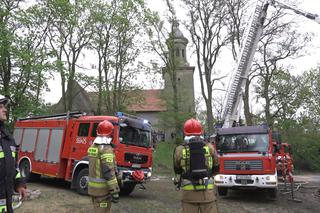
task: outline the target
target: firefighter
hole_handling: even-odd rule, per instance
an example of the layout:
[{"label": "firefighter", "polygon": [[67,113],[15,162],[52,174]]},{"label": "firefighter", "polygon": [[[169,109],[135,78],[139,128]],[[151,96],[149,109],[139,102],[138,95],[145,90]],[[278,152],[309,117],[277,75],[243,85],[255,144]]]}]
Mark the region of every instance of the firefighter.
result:
[{"label": "firefighter", "polygon": [[25,183],[22,178],[18,167],[16,159],[17,155],[17,146],[11,134],[4,128],[4,123],[7,119],[7,111],[6,107],[9,102],[9,99],[1,95],[0,96],[0,213],[13,213],[12,204],[12,196],[15,191],[19,193],[24,200],[26,193],[26,187]]},{"label": "firefighter", "polygon": [[111,202],[117,203],[119,200],[119,188],[117,180],[115,173],[116,169],[116,163],[113,149],[112,138],[114,128],[111,122],[105,120],[98,124],[97,129],[97,136],[93,143],[88,150],[89,162],[89,173],[88,194],[92,196],[92,200],[94,207],[95,213],[100,213],[111,212]]},{"label": "firefighter", "polygon": [[186,121],[184,125],[184,144],[176,147],[174,153],[174,171],[176,175],[180,175],[179,181],[176,182],[178,189],[182,188],[182,208],[184,213],[194,213],[198,212],[207,213],[212,213],[217,212],[216,197],[213,188],[213,172],[216,172],[218,167],[218,163],[215,151],[211,143],[205,143],[202,136],[203,132],[200,122],[193,118]]}]

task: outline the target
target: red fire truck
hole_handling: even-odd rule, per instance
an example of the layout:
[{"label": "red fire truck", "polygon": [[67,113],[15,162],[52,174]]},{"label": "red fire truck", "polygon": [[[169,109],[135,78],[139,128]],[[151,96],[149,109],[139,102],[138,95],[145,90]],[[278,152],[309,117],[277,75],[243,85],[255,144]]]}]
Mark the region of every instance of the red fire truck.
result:
[{"label": "red fire truck", "polygon": [[277,195],[277,187],[278,183],[276,163],[277,152],[281,147],[280,134],[274,134],[276,147],[273,146],[273,135],[270,129],[266,126],[242,126],[236,127],[240,124],[241,105],[249,72],[258,43],[261,37],[269,5],[294,11],[296,13],[314,21],[320,24],[320,19],[318,15],[305,12],[275,0],[256,0],[256,2],[250,22],[243,35],[244,39],[242,43],[236,66],[229,84],[224,105],[224,110],[222,118],[223,122],[223,128],[217,130],[216,147],[219,154],[220,169],[219,174],[215,176],[215,183],[218,189],[219,195],[226,195],[229,188],[267,188],[273,198]]},{"label": "red fire truck", "polygon": [[[227,195],[228,189],[247,188],[260,188],[267,189],[271,197],[275,197],[277,193],[278,180],[277,180],[276,157],[275,147],[273,145],[273,140],[271,131],[265,124],[260,126],[246,126],[217,129],[216,147],[219,158],[220,167],[219,174],[215,176],[215,183],[217,187],[219,195]],[[280,144],[280,140],[278,140],[278,144]]]},{"label": "red fire truck", "polygon": [[[19,156],[19,165],[22,175],[28,179],[38,177],[42,175],[63,179],[71,182],[71,188],[75,188],[79,194],[87,194],[88,176],[88,166],[87,149],[93,142],[96,136],[96,129],[99,122],[107,120],[114,124],[115,129],[113,137],[113,141],[117,164],[117,170],[122,194],[130,194],[134,189],[136,184],[144,182],[151,178],[152,166],[152,157],[151,126],[149,122],[140,118],[119,112],[114,116],[87,116],[78,112],[73,113],[59,114],[48,116],[42,116],[20,119],[15,123],[14,136],[16,143],[20,145]],[[135,170],[144,171],[144,181],[137,181],[131,176]]]}]

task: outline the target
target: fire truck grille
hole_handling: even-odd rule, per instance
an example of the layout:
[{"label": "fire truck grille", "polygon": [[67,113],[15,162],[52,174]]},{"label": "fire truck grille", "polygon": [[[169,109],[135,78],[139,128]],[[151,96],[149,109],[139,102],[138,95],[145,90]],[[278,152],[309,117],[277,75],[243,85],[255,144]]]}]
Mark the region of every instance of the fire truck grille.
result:
[{"label": "fire truck grille", "polygon": [[148,159],[148,156],[137,153],[125,153],[125,161],[132,163],[142,164],[147,163]]},{"label": "fire truck grille", "polygon": [[224,163],[224,170],[263,170],[263,164],[262,160],[251,160],[245,161],[229,160],[225,160]]}]

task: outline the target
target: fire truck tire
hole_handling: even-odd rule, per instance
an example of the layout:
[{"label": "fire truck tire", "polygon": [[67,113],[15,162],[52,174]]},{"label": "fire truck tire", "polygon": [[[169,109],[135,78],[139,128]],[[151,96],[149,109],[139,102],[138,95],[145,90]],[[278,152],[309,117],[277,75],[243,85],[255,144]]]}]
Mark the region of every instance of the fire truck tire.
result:
[{"label": "fire truck tire", "polygon": [[217,187],[218,192],[219,196],[226,196],[228,192],[228,188],[224,187]]},{"label": "fire truck tire", "polygon": [[19,169],[21,173],[22,177],[24,177],[25,181],[34,181],[38,180],[41,176],[42,175],[38,174],[31,173],[30,164],[28,160],[25,160],[21,161],[19,165]]},{"label": "fire truck tire", "polygon": [[124,182],[122,186],[120,186],[120,195],[129,195],[134,189],[136,185],[136,183],[132,182],[126,182],[125,184]]},{"label": "fire truck tire", "polygon": [[275,200],[276,199],[278,195],[278,191],[277,188],[271,188],[273,189],[268,189],[268,195],[270,199]]},{"label": "fire truck tire", "polygon": [[21,176],[26,180],[24,181],[28,181],[31,175],[30,166],[30,164],[28,160],[24,160],[20,162],[19,167],[21,174]]},{"label": "fire truck tire", "polygon": [[76,190],[79,194],[83,195],[87,195],[88,193],[88,179],[89,169],[87,168],[82,169],[79,173],[78,173],[76,181]]}]

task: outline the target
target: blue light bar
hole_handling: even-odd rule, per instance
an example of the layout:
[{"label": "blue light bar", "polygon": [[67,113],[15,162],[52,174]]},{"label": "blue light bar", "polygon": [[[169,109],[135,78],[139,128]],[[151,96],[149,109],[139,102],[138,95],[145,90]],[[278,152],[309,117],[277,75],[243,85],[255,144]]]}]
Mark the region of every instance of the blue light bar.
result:
[{"label": "blue light bar", "polygon": [[123,116],[123,112],[116,112],[116,116],[118,117],[122,117]]}]

